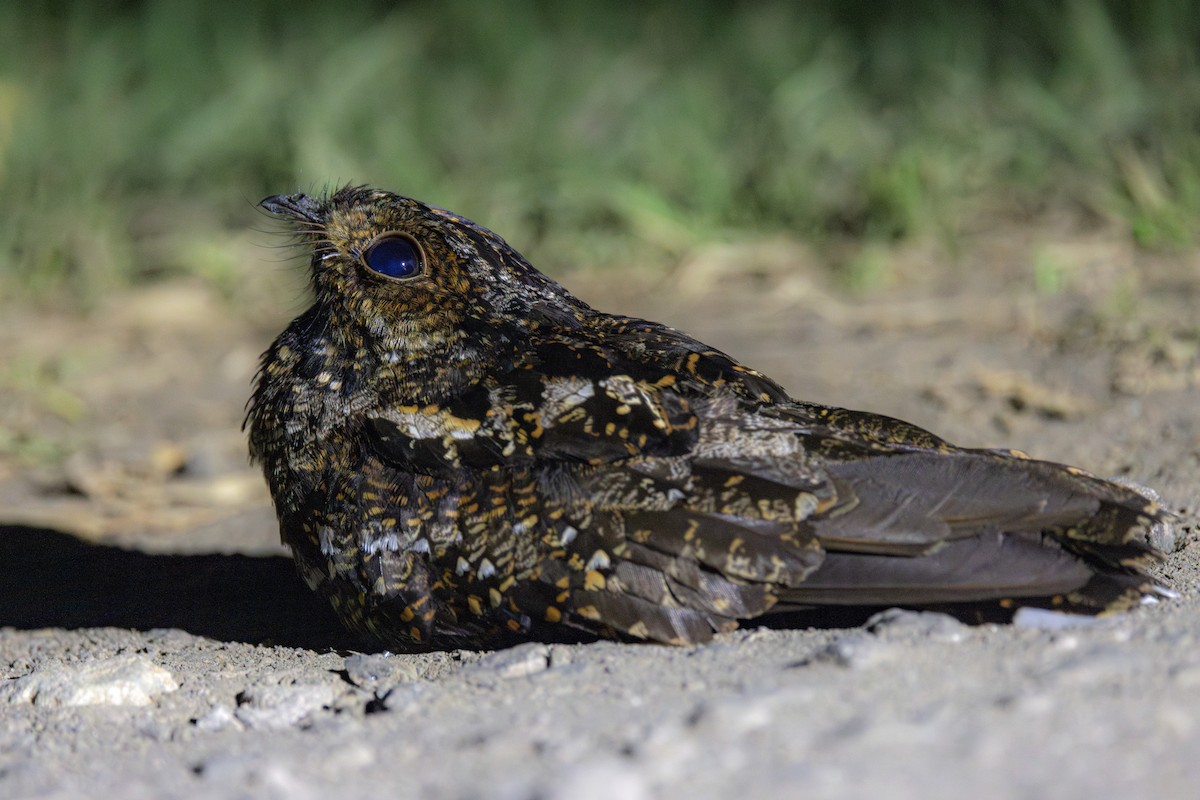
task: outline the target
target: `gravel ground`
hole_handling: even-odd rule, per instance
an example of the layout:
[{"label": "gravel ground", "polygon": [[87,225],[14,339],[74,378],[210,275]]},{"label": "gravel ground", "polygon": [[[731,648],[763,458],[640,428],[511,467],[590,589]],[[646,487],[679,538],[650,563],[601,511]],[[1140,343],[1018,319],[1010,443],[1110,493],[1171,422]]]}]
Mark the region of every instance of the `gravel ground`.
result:
[{"label": "gravel ground", "polygon": [[[412,655],[362,652],[299,582],[279,545],[261,479],[246,465],[238,418],[256,357],[282,319],[248,323],[193,286],[164,287],[120,298],[85,320],[15,311],[0,326],[0,352],[58,370],[43,391],[9,389],[2,428],[37,431],[71,453],[65,460],[0,462],[0,711],[0,797],[343,797],[498,798],[943,797],[1193,797],[1200,778],[1200,541],[1194,529],[1200,473],[1200,336],[1193,320],[1200,294],[1197,264],[1137,265],[1119,249],[1102,259],[1073,290],[1049,297],[1023,292],[981,270],[854,302],[801,270],[730,273],[738,254],[720,253],[681,268],[673,283],[707,288],[665,299],[661,286],[622,292],[577,281],[597,304],[672,322],[780,378],[797,396],[903,416],[965,445],[1010,446],[1153,486],[1179,515],[1175,548],[1159,570],[1179,598],[1099,620],[1024,618],[1012,626],[969,626],[937,613],[891,610],[796,630],[745,629],[692,649],[610,643],[530,644],[494,653],[446,652]],[[1113,292],[1135,279],[1135,301],[1112,312]],[[59,390],[81,402],[83,412],[63,415]],[[732,277],[754,289],[714,292],[714,284]],[[88,367],[67,370],[64,359],[82,348]]]}]

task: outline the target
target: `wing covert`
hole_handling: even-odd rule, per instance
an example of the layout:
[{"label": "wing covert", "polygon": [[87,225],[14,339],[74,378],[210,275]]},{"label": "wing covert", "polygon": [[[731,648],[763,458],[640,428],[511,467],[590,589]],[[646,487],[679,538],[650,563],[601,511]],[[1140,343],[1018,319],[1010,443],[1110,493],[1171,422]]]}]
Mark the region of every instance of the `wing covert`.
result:
[{"label": "wing covert", "polygon": [[645,375],[645,370],[622,372],[620,359],[596,345],[575,345],[559,341],[541,343],[508,371],[489,376],[460,395],[441,404],[384,406],[368,413],[363,424],[378,455],[397,466],[434,474],[466,468],[483,469],[514,461],[552,460],[597,465],[639,456],[675,456],[687,453],[697,440],[698,421],[689,401],[672,387],[676,381],[669,375]]}]

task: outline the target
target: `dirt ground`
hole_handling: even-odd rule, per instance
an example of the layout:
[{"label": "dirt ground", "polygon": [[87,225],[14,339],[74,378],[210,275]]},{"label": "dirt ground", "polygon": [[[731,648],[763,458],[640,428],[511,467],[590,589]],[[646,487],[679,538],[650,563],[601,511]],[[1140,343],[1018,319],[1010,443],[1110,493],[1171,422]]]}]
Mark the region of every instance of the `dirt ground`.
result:
[{"label": "dirt ground", "polygon": [[6,306],[0,314],[0,657],[0,797],[345,797],[496,798],[945,797],[1193,797],[1200,778],[1200,539],[1195,530],[1200,473],[1200,254],[1146,256],[1117,234],[1031,229],[965,240],[955,261],[919,245],[881,255],[891,282],[863,296],[839,291],[811,251],[783,241],[704,249],[668,276],[567,274],[562,281],[597,306],[673,323],[776,377],[800,398],[899,415],[965,445],[1011,447],[1154,487],[1181,519],[1160,576],[1180,597],[1120,616],[1068,624],[1031,616],[1015,626],[967,626],[943,615],[892,610],[857,625],[834,621],[800,630],[745,629],[692,649],[614,643],[527,645],[504,651],[396,655],[360,652],[295,575],[278,537],[262,478],[248,463],[239,422],[258,354],[304,301],[286,269],[246,266],[251,299],[222,300],[199,284],[166,284],[110,298],[87,317]]}]

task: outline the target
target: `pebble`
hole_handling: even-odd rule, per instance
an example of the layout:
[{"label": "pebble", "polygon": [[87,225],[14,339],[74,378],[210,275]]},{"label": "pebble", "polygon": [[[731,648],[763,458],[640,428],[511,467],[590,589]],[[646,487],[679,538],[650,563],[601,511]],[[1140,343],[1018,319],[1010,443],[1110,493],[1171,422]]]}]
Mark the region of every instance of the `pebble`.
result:
[{"label": "pebble", "polygon": [[196,719],[194,723],[198,729],[207,732],[217,732],[231,728],[236,729],[244,729],[243,725],[235,716],[234,709],[224,704],[215,704],[205,715]]},{"label": "pebble", "polygon": [[942,613],[891,608],[874,615],[866,622],[865,627],[874,634],[898,634],[940,642],[955,643],[964,641],[970,633],[970,628],[952,616]]},{"label": "pebble", "polygon": [[864,669],[893,660],[897,657],[895,647],[872,636],[861,634],[850,634],[837,639],[816,655],[815,660],[829,662],[839,666],[854,669]]},{"label": "pebble", "polygon": [[1017,628],[1023,628],[1047,630],[1060,630],[1072,628],[1080,628],[1095,627],[1106,623],[1103,618],[1064,613],[1048,609],[1033,607],[1022,607],[1017,610],[1012,621],[1012,625]]},{"label": "pebble", "polygon": [[99,705],[122,705],[143,706],[150,705],[156,695],[177,690],[179,686],[169,671],[158,666],[144,656],[135,655],[108,658],[71,665],[48,666],[15,680],[0,688],[0,703],[14,704],[29,703],[40,706],[59,707]]},{"label": "pebble", "polygon": [[382,695],[397,685],[418,680],[420,675],[417,665],[411,658],[387,654],[355,654],[344,658],[344,668],[351,683],[363,689]]},{"label": "pebble", "polygon": [[234,713],[236,719],[251,729],[275,730],[293,727],[307,717],[332,705],[334,701],[334,691],[331,686],[323,684],[296,684],[256,686],[245,690],[238,697],[238,707]]},{"label": "pebble", "polygon": [[504,679],[512,679],[532,676],[549,668],[550,662],[550,649],[545,643],[529,642],[507,649],[494,652],[483,657],[471,667],[471,672],[491,674]]}]

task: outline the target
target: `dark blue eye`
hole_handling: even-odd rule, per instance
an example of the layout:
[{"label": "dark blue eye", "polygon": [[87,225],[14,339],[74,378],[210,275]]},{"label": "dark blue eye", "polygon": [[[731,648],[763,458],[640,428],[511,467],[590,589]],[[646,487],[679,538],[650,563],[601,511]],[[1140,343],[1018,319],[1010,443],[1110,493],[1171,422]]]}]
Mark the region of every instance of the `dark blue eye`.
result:
[{"label": "dark blue eye", "polygon": [[397,234],[395,235],[386,235],[376,240],[363,254],[363,261],[372,270],[380,274],[395,278],[406,278],[419,274],[423,268],[420,252],[414,242],[405,236]]}]

